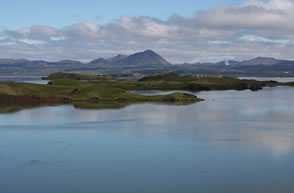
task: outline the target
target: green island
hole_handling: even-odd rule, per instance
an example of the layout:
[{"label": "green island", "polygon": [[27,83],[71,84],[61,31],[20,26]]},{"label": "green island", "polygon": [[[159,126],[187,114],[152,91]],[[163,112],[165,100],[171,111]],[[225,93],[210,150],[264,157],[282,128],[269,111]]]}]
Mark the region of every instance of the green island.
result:
[{"label": "green island", "polygon": [[140,77],[139,75],[135,74],[129,74],[123,73],[99,75],[95,74],[84,74],[70,73],[56,72],[58,73],[53,73],[46,77],[42,77],[43,80],[48,80],[65,79],[84,80],[114,80],[128,78],[136,78]]},{"label": "green island", "polygon": [[176,90],[197,92],[198,91],[221,90],[244,90],[249,89],[253,91],[257,91],[267,86],[273,87],[276,86],[294,86],[294,82],[288,83],[282,83],[273,81],[240,80],[233,77],[219,77],[215,76],[201,77],[190,75],[179,75],[173,72],[169,73],[161,73],[134,79],[127,75],[98,75],[84,74],[54,73],[43,79],[51,80],[47,85],[15,82],[0,82],[0,113],[9,112],[14,112],[25,108],[29,108],[46,105],[73,104],[76,108],[91,109],[121,108],[134,103],[147,103],[145,102],[179,105],[187,104],[204,101],[193,94],[188,94],[180,92],[164,95],[149,96],[137,94],[132,91],[147,90],[153,90],[172,91]]}]

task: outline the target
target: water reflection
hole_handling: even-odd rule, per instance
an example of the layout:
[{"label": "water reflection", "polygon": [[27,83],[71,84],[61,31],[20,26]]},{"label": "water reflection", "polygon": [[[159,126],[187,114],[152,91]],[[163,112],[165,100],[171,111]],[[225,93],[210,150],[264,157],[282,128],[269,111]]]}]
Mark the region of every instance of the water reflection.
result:
[{"label": "water reflection", "polygon": [[[6,181],[0,181],[0,187],[4,190],[15,190],[6,192],[17,192],[17,188],[11,184],[29,184],[22,186],[22,191],[31,192],[69,192],[73,193],[88,192],[124,192],[128,193],[137,192],[208,192],[239,193],[258,192],[262,193],[275,192],[291,193],[294,188],[292,181],[294,177],[294,129],[293,125],[294,109],[294,89],[289,87],[266,88],[258,92],[244,91],[221,91],[199,92],[197,96],[204,98],[204,102],[183,106],[174,106],[154,104],[133,104],[120,109],[86,110],[78,109],[71,105],[24,110],[11,114],[0,114],[0,171],[0,178]],[[43,187],[33,189],[31,179]],[[159,94],[155,91],[148,94]],[[8,177],[3,173],[9,173]]]},{"label": "water reflection", "polygon": [[293,147],[292,138],[294,134],[290,128],[293,126],[294,108],[294,103],[291,96],[294,96],[294,89],[287,87],[280,87],[276,88],[266,88],[262,91],[257,92],[245,91],[218,91],[200,92],[196,95],[207,100],[206,101],[186,106],[171,106],[156,104],[135,104],[121,109],[95,110],[80,110],[70,105],[55,107],[45,107],[29,110],[24,110],[14,114],[4,115],[0,115],[0,126],[33,125],[62,125],[67,124],[92,129],[107,125],[114,127],[119,126],[121,132],[128,136],[137,135],[150,135],[154,136],[163,134],[175,138],[182,137],[193,140],[198,140],[203,138],[210,141],[222,141],[227,142],[228,139],[242,139],[240,142],[245,144],[259,146],[266,146],[271,149],[273,154],[281,155],[291,151]]}]

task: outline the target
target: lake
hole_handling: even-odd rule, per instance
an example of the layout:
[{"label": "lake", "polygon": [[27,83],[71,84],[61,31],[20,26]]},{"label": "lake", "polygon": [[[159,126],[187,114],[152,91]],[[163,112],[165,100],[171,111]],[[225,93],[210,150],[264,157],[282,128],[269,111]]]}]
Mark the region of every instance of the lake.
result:
[{"label": "lake", "polygon": [[[0,76],[0,82],[7,81],[25,82],[28,83],[43,84],[47,84],[48,82],[48,80],[43,80],[42,81],[41,76]],[[276,77],[239,77],[239,79],[248,79],[252,80],[265,81],[272,80],[282,82],[294,82],[294,77],[288,77],[284,78]]]},{"label": "lake", "polygon": [[7,81],[25,82],[28,83],[43,84],[47,84],[48,82],[48,80],[43,80],[42,81],[41,76],[0,76],[0,82]]},{"label": "lake", "polygon": [[294,77],[284,77],[286,78],[280,77],[240,77],[238,78],[242,80],[243,79],[255,80],[262,81],[269,81],[271,80],[285,83],[288,82],[294,82]]},{"label": "lake", "polygon": [[[214,91],[193,93],[206,101],[194,104],[180,106],[153,104],[137,104],[114,110],[81,110],[69,105],[35,108],[8,114],[0,114],[0,192],[7,193],[95,193],[99,192],[108,193],[216,193],[293,193],[294,187],[294,119],[294,87],[266,88],[257,92],[247,91]],[[148,91],[143,94],[163,94],[159,91]]]}]

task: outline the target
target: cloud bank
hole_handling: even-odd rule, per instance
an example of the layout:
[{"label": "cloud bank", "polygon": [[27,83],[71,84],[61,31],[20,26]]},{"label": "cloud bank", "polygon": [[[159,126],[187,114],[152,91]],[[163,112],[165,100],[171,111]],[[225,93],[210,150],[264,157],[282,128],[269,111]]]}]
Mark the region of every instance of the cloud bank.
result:
[{"label": "cloud bank", "polygon": [[50,60],[75,59],[85,61],[100,57],[106,57],[118,54],[129,54],[148,49],[153,49],[173,63],[208,61],[217,61],[225,59],[234,59],[239,60],[251,58],[259,56],[268,56],[287,59],[293,59],[294,47],[294,0],[272,0],[267,2],[263,2],[256,0],[249,0],[240,5],[228,6],[220,6],[209,10],[196,12],[193,17],[188,18],[177,15],[172,15],[166,20],[143,16],[132,17],[124,16],[115,21],[101,25],[90,21],[69,25],[58,29],[50,26],[40,25],[26,27],[16,30],[5,29],[0,32],[0,57],[11,58],[45,59]]}]

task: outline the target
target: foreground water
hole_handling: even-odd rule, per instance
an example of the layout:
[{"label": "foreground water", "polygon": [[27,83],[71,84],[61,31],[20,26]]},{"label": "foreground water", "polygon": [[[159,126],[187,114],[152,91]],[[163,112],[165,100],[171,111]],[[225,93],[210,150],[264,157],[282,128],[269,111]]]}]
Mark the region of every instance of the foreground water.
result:
[{"label": "foreground water", "polygon": [[172,106],[149,104],[132,105],[120,110],[79,110],[69,106],[47,107],[0,115],[0,192],[11,193],[25,192],[36,193],[58,193],[68,192],[73,193],[116,192],[135,193],[140,192],[153,193],[170,192],[240,192],[249,193],[293,192],[294,166],[294,131],[293,127],[294,105],[292,98],[294,94],[294,89],[286,86],[276,88],[267,88],[260,92],[243,91],[201,92],[196,95],[206,99],[205,102],[184,106]]},{"label": "foreground water", "polygon": [[[36,193],[94,193],[98,192],[109,193],[161,193],[165,192],[174,193],[250,193],[292,193],[294,189],[294,119],[294,89],[290,87],[275,87],[256,92],[246,91],[215,91],[194,93],[207,101],[185,106],[173,106],[154,104],[141,104],[133,105],[117,110],[80,110],[70,106],[45,107],[28,110],[23,110],[16,113],[0,115],[0,192],[7,193],[17,193],[21,192]],[[161,94],[157,91],[151,91],[144,94]]]}]

